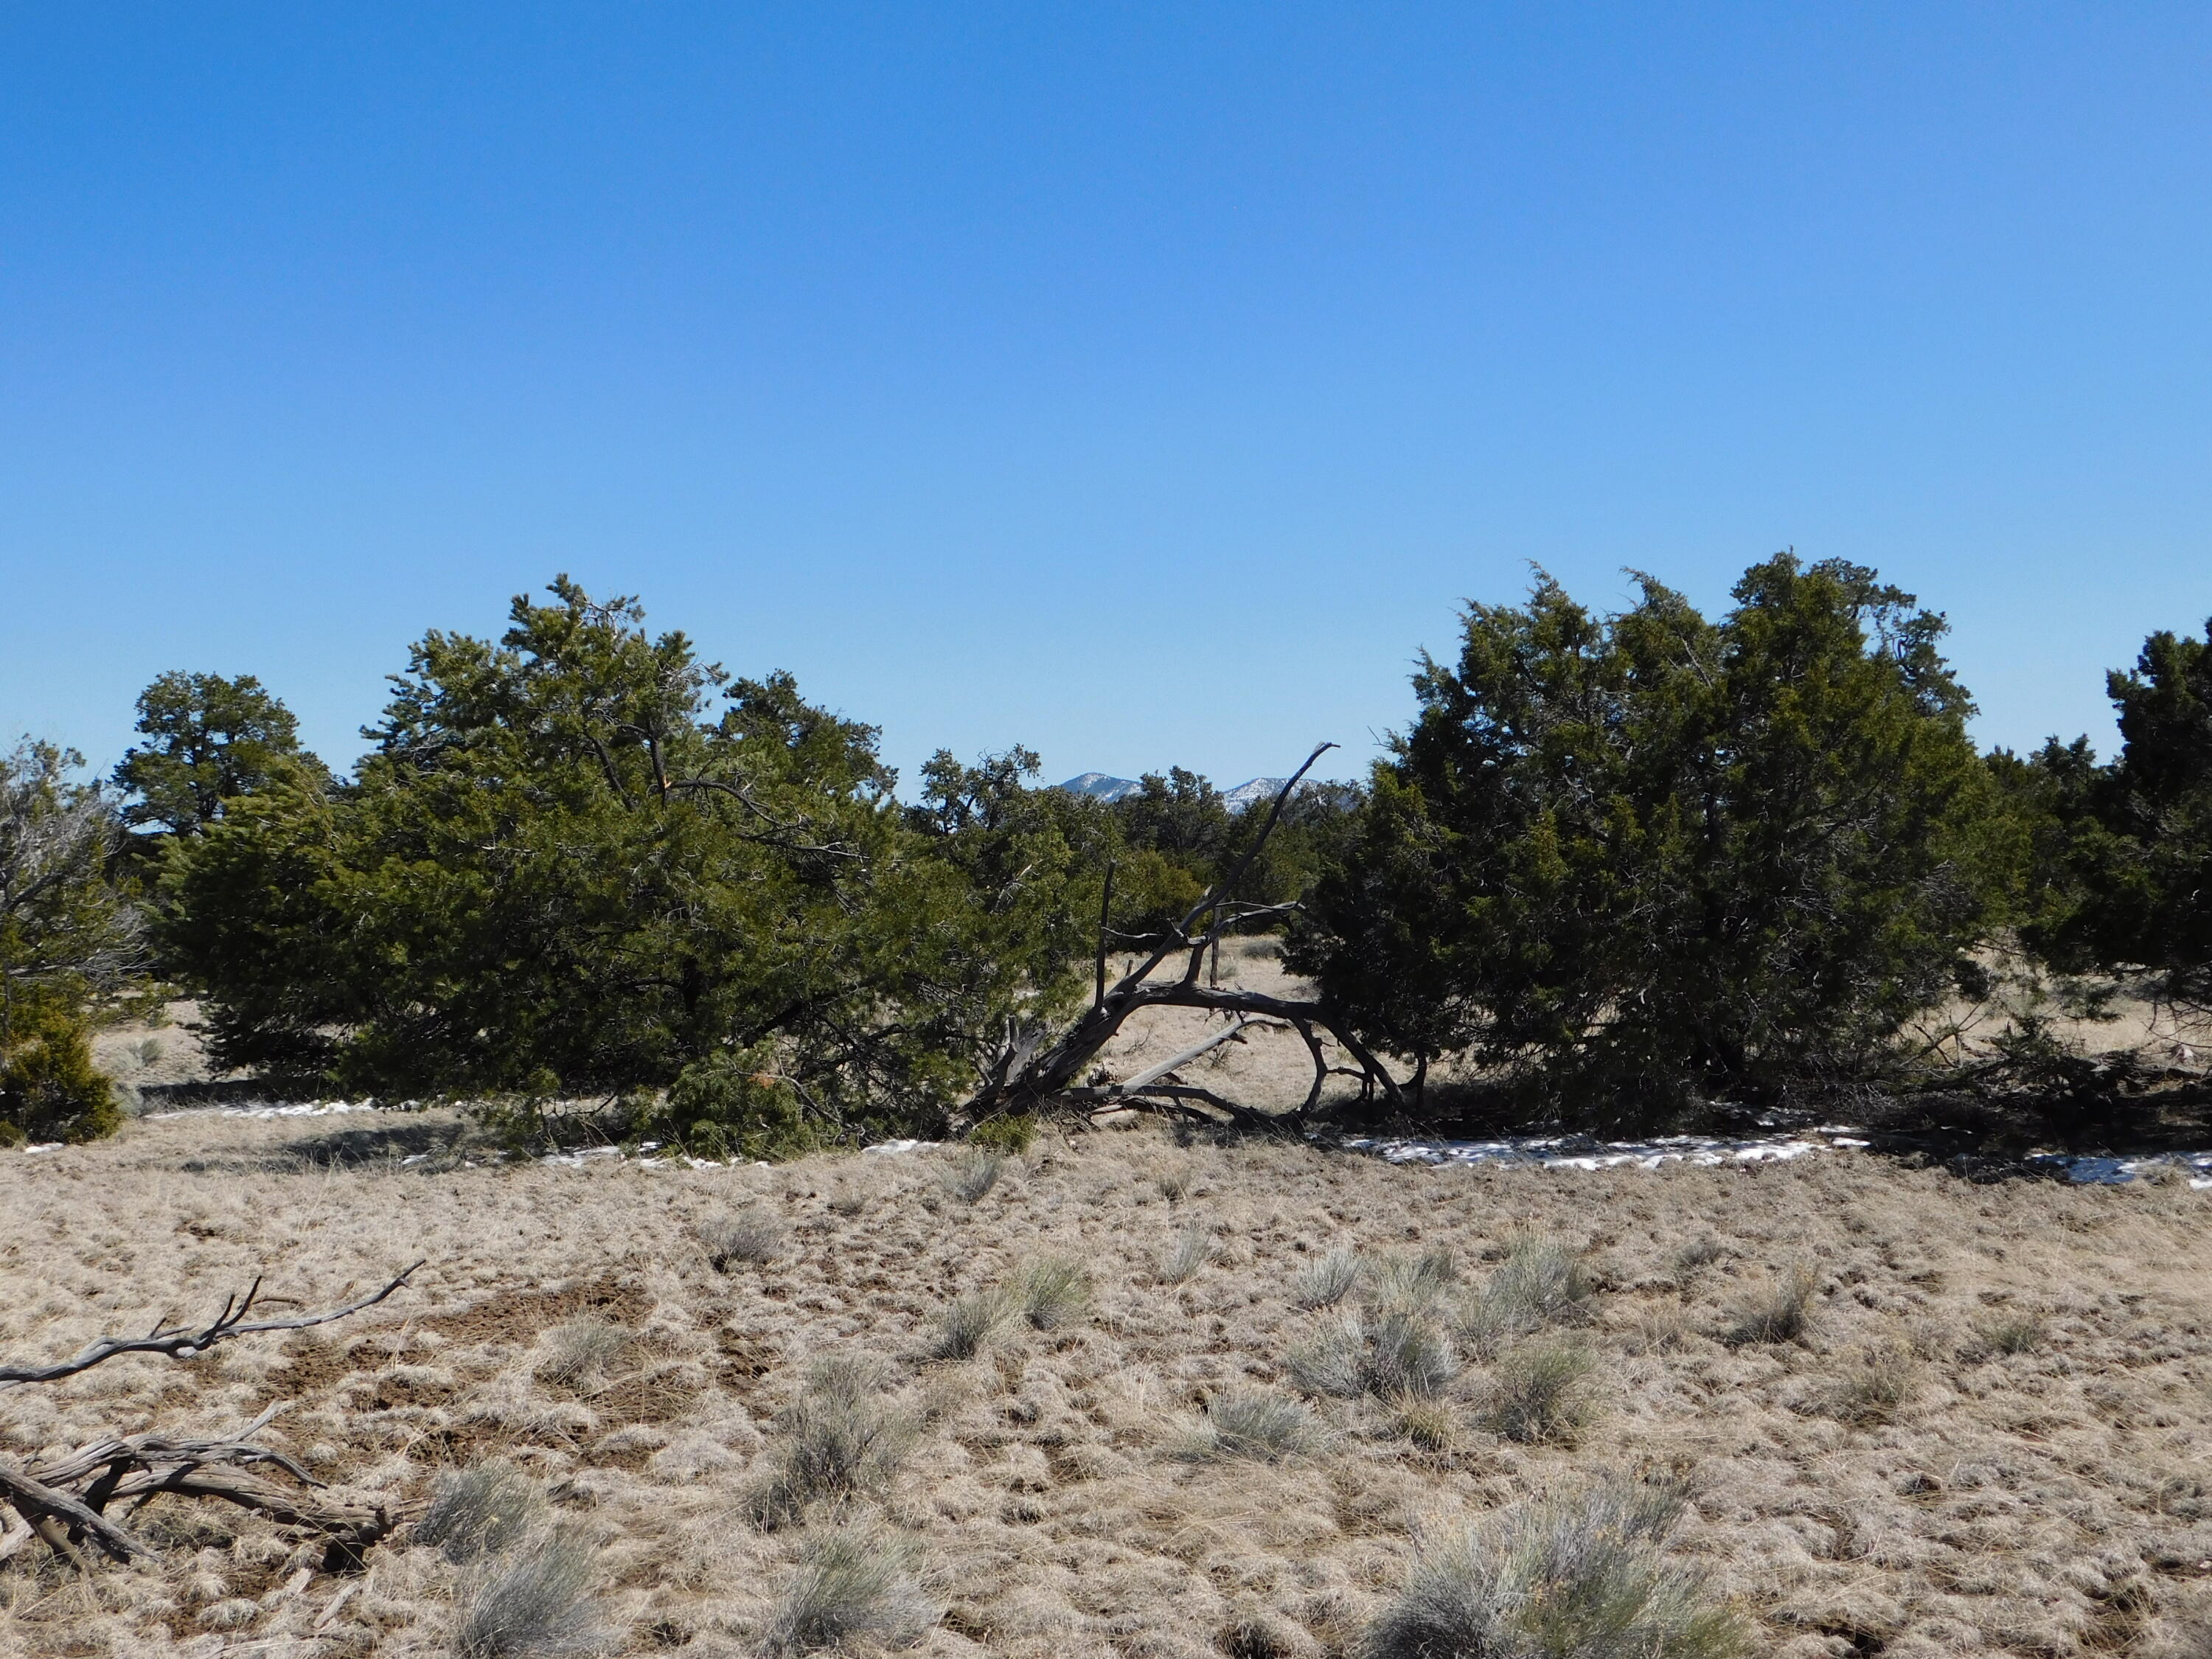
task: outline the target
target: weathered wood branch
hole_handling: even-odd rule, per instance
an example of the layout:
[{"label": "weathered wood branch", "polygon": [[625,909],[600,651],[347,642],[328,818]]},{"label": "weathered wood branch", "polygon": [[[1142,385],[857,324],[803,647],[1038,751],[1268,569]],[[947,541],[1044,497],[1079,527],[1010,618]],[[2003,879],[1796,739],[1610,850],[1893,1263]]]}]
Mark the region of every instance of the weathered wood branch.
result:
[{"label": "weathered wood branch", "polygon": [[[997,1066],[964,1110],[971,1118],[1040,1109],[1058,1101],[1090,1107],[1142,1094],[1178,1104],[1197,1099],[1241,1121],[1297,1121],[1316,1111],[1327,1078],[1349,1069],[1330,1066],[1316,1031],[1325,1031],[1356,1063],[1364,1094],[1399,1106],[1402,1091],[1389,1073],[1358,1039],[1341,1014],[1327,1002],[1285,998],[1201,984],[1204,953],[1236,926],[1290,915],[1296,904],[1256,905],[1238,902],[1233,896],[1280,820],[1285,803],[1321,757],[1334,744],[1317,746],[1276,794],[1259,830],[1238,860],[1172,927],[1148,938],[1141,960],[1110,987],[1106,984],[1107,915],[1103,906],[1091,1005],[1058,1039],[1018,1060]],[[1315,1060],[1316,1078],[1304,1103],[1286,1119],[1271,1120],[1204,1091],[1159,1085],[1156,1080],[1239,1032],[1255,1018],[1282,1022],[1299,1031]],[[1084,1084],[1084,1073],[1133,1014],[1158,1006],[1190,1008],[1231,1016],[1231,1026],[1162,1066],[1156,1066],[1119,1085]],[[1161,971],[1180,958],[1181,969],[1170,978]]]},{"label": "weathered wood branch", "polygon": [[330,1311],[283,1319],[247,1322],[246,1317],[258,1299],[262,1280],[258,1277],[242,1297],[234,1293],[214,1320],[198,1330],[171,1329],[161,1320],[146,1337],[132,1339],[100,1338],[70,1359],[48,1366],[0,1365],[0,1389],[62,1380],[126,1353],[155,1353],[179,1360],[191,1358],[222,1341],[247,1334],[308,1328],[350,1316],[383,1301],[403,1285],[426,1261],[419,1261],[373,1293]]},{"label": "weathered wood branch", "polygon": [[[325,1538],[325,1571],[359,1567],[362,1552],[387,1535],[406,1517],[390,1508],[325,1495],[325,1485],[289,1455],[250,1440],[283,1408],[273,1406],[231,1437],[187,1441],[155,1435],[101,1439],[45,1464],[19,1468],[0,1462],[0,1562],[10,1558],[33,1535],[81,1571],[88,1570],[88,1548],[120,1563],[155,1553],[106,1515],[110,1506],[125,1502],[136,1509],[161,1493],[222,1499]],[[150,1353],[186,1360],[223,1341],[246,1334],[309,1328],[358,1313],[392,1295],[425,1263],[418,1261],[373,1292],[331,1310],[278,1319],[251,1320],[263,1281],[229,1297],[211,1322],[195,1329],[170,1329],[164,1318],[146,1338],[99,1340],[67,1360],[51,1365],[0,1366],[0,1387],[61,1381],[126,1353]],[[297,1486],[279,1485],[258,1471],[278,1471]]]}]

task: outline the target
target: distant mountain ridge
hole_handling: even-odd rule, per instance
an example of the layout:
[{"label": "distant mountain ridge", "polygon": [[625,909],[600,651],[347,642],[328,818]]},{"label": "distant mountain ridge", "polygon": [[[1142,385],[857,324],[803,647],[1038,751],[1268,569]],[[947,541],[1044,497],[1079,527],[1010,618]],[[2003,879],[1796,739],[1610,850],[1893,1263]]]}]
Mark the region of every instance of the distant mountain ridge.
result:
[{"label": "distant mountain ridge", "polygon": [[[1111,804],[1139,792],[1142,787],[1139,781],[1097,772],[1087,772],[1054,786],[1063,791],[1088,796]],[[1220,793],[1231,811],[1241,811],[1254,804],[1270,801],[1284,784],[1284,778],[1255,778]]]}]

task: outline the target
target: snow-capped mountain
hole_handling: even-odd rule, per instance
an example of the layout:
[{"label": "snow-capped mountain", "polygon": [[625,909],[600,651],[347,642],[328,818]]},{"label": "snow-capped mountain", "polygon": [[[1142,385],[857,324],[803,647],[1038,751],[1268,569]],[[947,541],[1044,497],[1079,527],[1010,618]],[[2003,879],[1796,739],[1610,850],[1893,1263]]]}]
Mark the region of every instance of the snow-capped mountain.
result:
[{"label": "snow-capped mountain", "polygon": [[1241,811],[1252,805],[1270,803],[1285,782],[1285,778],[1255,778],[1223,793],[1223,799],[1232,811]]},{"label": "snow-capped mountain", "polygon": [[[1138,793],[1142,787],[1138,781],[1090,771],[1060,783],[1057,787],[1071,793],[1086,795],[1110,804]],[[1270,802],[1285,781],[1279,778],[1256,778],[1222,793],[1222,799],[1231,811],[1240,811],[1255,804]]]},{"label": "snow-capped mountain", "polygon": [[1137,781],[1093,771],[1085,773],[1055,786],[1069,793],[1091,796],[1110,804],[1139,792],[1142,786]]}]

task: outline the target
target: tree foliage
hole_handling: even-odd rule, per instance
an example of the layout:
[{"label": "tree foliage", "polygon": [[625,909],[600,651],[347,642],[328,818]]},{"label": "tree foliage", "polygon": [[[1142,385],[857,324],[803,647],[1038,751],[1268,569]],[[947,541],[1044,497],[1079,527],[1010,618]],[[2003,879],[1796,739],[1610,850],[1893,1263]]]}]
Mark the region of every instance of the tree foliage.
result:
[{"label": "tree foliage", "polygon": [[2114,763],[2100,768],[2086,738],[2063,746],[2055,738],[2027,762],[2000,757],[2009,793],[2036,835],[2037,903],[2027,933],[2051,962],[2069,971],[2099,970],[2148,981],[2154,994],[2200,1018],[2212,1015],[2212,623],[2203,641],[2161,630],[2148,637],[2132,671],[2112,672],[2106,679],[2124,744]]},{"label": "tree foliage", "polygon": [[108,1085],[93,1067],[88,1043],[88,1023],[99,1000],[120,988],[141,964],[137,913],[115,878],[120,832],[112,804],[100,787],[71,780],[82,757],[53,745],[26,740],[0,759],[0,1139],[82,1139],[112,1131],[118,1119]]},{"label": "tree foliage", "polygon": [[792,1146],[860,1121],[928,1125],[974,1085],[1014,1024],[1073,993],[1077,860],[1023,780],[1035,758],[1016,752],[967,769],[940,755],[919,809],[899,807],[872,730],[804,702],[788,675],[732,680],[678,633],[647,634],[635,600],[596,601],[563,577],[544,605],[518,597],[499,642],[433,631],[416,647],[354,779],[340,785],[293,764],[173,849],[163,878],[162,939],[176,963],[207,992],[216,1053],[223,1064],[322,1074],[341,1086],[388,1094],[649,1095],[638,1125],[694,1141]]},{"label": "tree foliage", "polygon": [[1647,577],[1638,603],[1615,617],[1592,614],[1543,577],[1525,607],[1469,606],[1456,665],[1425,659],[1414,681],[1421,714],[1376,770],[1372,793],[1294,939],[1292,957],[1377,1045],[1425,1064],[1461,1048],[1511,1072],[1556,1105],[1596,1118],[1646,1112],[1694,1096],[1767,1097],[1869,1074],[1906,1021],[1947,994],[1999,896],[1987,775],[1963,728],[1971,705],[1936,650],[1944,623],[1864,568],[1778,556],[1750,569],[1718,623]]},{"label": "tree foliage", "polygon": [[222,818],[228,801],[266,787],[282,772],[319,765],[300,750],[295,717],[250,674],[233,679],[213,674],[174,671],[161,675],[139,696],[136,730],[149,740],[130,748],[113,772],[114,786],[128,798],[123,820],[134,827],[155,826],[177,835],[198,834]]}]

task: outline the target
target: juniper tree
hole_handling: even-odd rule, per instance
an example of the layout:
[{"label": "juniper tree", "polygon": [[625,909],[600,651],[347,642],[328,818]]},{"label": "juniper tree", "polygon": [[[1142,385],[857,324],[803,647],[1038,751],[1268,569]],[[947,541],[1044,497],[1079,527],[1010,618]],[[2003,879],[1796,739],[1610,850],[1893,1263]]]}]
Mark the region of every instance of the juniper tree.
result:
[{"label": "juniper tree", "polygon": [[204,989],[219,1062],[323,1075],[339,1086],[398,1094],[636,1092],[651,1101],[641,1122],[687,1139],[761,1151],[798,1146],[866,1116],[925,1127],[974,1087],[1016,1024],[1073,994],[1074,860],[1048,817],[1024,805],[1020,766],[933,771],[933,822],[913,821],[896,800],[872,730],[805,702],[789,675],[732,679],[678,633],[648,634],[635,600],[596,601],[563,577],[544,605],[518,597],[500,641],[432,631],[415,648],[353,780],[340,785],[291,768],[173,850],[163,881],[162,938],[177,964]]},{"label": "juniper tree", "polygon": [[1985,773],[1964,729],[1971,704],[1936,650],[1944,623],[1861,567],[1781,556],[1750,569],[1718,623],[1647,577],[1638,603],[1614,617],[1591,613],[1544,576],[1524,607],[1469,605],[1455,665],[1425,658],[1414,681],[1421,714],[1376,770],[1373,789],[1294,938],[1292,959],[1373,1042],[1415,1063],[1466,1048],[1562,1108],[1597,1119],[1648,1114],[1696,1095],[1771,1096],[1868,1073],[1905,1020],[1950,991],[1994,900]]}]

